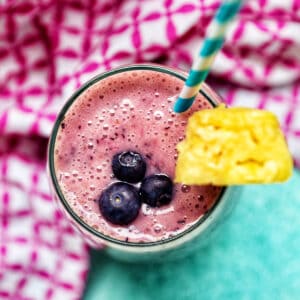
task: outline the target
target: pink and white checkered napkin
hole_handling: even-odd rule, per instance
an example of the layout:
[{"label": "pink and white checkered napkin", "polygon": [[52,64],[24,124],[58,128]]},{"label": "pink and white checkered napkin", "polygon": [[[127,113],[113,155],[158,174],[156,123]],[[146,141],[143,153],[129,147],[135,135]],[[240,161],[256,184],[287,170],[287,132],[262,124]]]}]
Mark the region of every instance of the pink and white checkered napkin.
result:
[{"label": "pink and white checkered napkin", "polygon": [[[88,265],[87,247],[68,225],[56,208],[50,196],[45,170],[45,155],[47,140],[57,113],[67,97],[81,84],[101,71],[123,64],[135,62],[158,62],[177,67],[188,69],[205,33],[206,26],[220,3],[220,0],[133,0],[129,1],[111,0],[94,1],[76,0],[1,1],[0,8],[0,209],[0,299],[80,299],[84,287]],[[300,44],[300,2],[296,0],[277,1],[273,0],[248,0],[237,18],[231,26],[225,46],[215,62],[210,81],[230,104],[269,109],[278,115],[296,164],[300,166]]]}]

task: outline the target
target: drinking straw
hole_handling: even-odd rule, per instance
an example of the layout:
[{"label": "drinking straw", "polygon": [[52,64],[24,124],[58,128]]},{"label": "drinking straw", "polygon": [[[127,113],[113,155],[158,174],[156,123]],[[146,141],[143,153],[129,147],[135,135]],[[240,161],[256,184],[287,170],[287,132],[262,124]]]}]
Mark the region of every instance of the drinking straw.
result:
[{"label": "drinking straw", "polygon": [[224,38],[228,25],[237,13],[242,3],[242,0],[224,0],[213,19],[209,25],[207,32],[207,35],[202,44],[198,55],[195,59],[184,86],[179,96],[174,105],[174,112],[180,113],[185,111],[193,104],[194,100],[200,89],[200,87],[206,78],[210,70],[216,55],[221,48],[224,42]]}]

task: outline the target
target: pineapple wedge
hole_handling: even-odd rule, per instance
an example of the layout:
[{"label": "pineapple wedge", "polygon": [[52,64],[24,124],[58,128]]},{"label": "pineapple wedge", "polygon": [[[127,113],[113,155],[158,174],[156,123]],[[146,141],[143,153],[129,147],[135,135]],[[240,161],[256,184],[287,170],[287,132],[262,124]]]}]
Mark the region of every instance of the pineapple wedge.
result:
[{"label": "pineapple wedge", "polygon": [[220,106],[219,108],[202,110],[193,114],[189,119],[185,139],[176,146],[179,152],[176,168],[175,181],[191,185],[213,184],[214,185],[232,185],[254,183],[266,183],[281,182],[286,180],[292,175],[293,162],[277,119],[271,112],[248,108],[227,108]]}]

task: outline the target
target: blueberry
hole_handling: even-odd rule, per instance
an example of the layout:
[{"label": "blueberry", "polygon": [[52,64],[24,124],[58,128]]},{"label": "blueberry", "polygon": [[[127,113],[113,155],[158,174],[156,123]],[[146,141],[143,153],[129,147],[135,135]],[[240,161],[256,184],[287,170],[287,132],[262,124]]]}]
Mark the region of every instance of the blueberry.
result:
[{"label": "blueberry", "polygon": [[155,175],[151,175],[147,177],[142,181],[140,189],[141,200],[149,205],[153,207],[159,207],[167,204],[171,201],[172,197],[173,185],[172,180],[167,176],[163,174],[157,174]]},{"label": "blueberry", "polygon": [[138,192],[135,187],[127,183],[121,182],[117,182],[112,184],[100,194],[99,203],[100,210],[104,218],[114,224],[122,225],[126,225],[132,222],[138,215],[141,204],[140,198]]},{"label": "blueberry", "polygon": [[132,151],[122,152],[118,153],[113,156],[112,165],[112,169],[115,176],[120,180],[132,183],[138,182],[142,180],[145,174],[146,170],[146,164],[143,158],[139,153]]}]

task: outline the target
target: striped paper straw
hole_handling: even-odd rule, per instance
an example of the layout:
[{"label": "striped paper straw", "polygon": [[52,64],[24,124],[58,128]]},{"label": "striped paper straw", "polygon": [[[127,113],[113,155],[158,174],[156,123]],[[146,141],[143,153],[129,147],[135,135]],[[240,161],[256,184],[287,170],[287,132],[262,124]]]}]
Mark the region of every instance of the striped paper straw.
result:
[{"label": "striped paper straw", "polygon": [[207,36],[203,42],[199,54],[195,59],[184,86],[179,96],[174,105],[174,112],[180,113],[185,111],[193,104],[194,100],[200,89],[201,84],[207,77],[216,55],[223,45],[225,33],[229,23],[237,13],[242,3],[242,0],[224,0],[212,21],[209,25],[207,32]]}]

